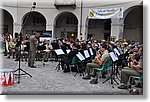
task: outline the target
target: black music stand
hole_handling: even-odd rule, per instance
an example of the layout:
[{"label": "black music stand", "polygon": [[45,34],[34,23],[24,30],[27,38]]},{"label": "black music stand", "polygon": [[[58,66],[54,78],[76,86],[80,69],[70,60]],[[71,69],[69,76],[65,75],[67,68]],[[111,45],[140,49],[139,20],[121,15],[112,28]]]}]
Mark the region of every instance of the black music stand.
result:
[{"label": "black music stand", "polygon": [[[104,81],[102,82],[104,83],[110,80],[111,82],[112,85],[115,81],[118,85],[119,83],[116,81],[115,76],[116,76],[115,71],[115,64],[118,59],[118,57],[113,53],[115,52],[110,52],[109,54],[113,62],[112,65],[112,69],[109,77]],[[112,86],[113,88],[115,87],[113,86]]]},{"label": "black music stand", "polygon": [[61,67],[61,59],[62,61],[61,56],[65,54],[62,49],[56,49],[58,50],[54,50],[56,54],[58,57],[58,64],[55,69],[55,70],[59,71]]},{"label": "black music stand", "polygon": [[[20,40],[19,38],[20,42],[19,49],[20,50],[19,55],[19,65],[18,69],[17,69],[13,72],[17,72],[18,70],[18,74],[13,74],[16,75],[18,76],[18,85],[20,82],[21,75],[27,75],[31,77],[33,77],[31,75],[22,69],[21,69],[20,65],[21,65],[20,57],[21,59],[21,39],[22,41],[21,37],[21,33],[23,29],[24,28],[26,23],[30,16],[32,11],[35,9],[36,3],[37,2],[34,2],[32,7],[31,8],[31,9],[28,16],[27,17],[27,18],[24,23],[24,24],[21,29],[20,34]],[[22,72],[25,74],[21,74],[21,70]]]},{"label": "black music stand", "polygon": [[120,75],[119,70],[119,62],[121,59],[120,60],[121,52],[117,49],[119,48],[114,48],[114,52],[115,54],[118,58],[117,62],[116,60],[115,63],[116,67],[115,71],[115,75],[118,80],[119,80],[121,79],[117,76]]},{"label": "black music stand", "polygon": [[[84,62],[85,58],[79,51],[77,55],[76,53],[77,58],[78,58],[81,65],[80,69],[78,66],[78,72],[75,72],[77,73],[73,76],[76,76],[81,70],[80,76],[83,76],[84,78],[83,66],[82,67],[83,63],[83,60]],[[81,73],[82,73],[82,74],[81,75]]]}]

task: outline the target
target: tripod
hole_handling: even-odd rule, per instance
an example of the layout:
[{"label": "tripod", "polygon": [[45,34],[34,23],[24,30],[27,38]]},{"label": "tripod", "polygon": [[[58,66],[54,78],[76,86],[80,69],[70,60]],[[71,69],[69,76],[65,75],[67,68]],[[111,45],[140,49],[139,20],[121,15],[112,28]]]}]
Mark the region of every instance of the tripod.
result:
[{"label": "tripod", "polygon": [[[112,85],[115,81],[118,85],[119,83],[116,81],[115,76],[116,76],[115,71],[116,70],[115,67],[115,62],[113,62],[112,67],[112,69],[110,75],[103,83],[104,83],[110,80],[111,82]],[[114,88],[114,84],[112,87]]]},{"label": "tripod", "polygon": [[[21,66],[21,44],[19,47],[20,52],[19,55],[19,65],[18,69],[17,69],[13,72],[17,72],[18,70],[18,74],[14,74],[18,76],[18,85],[20,82],[21,75],[26,75],[26,74],[30,76],[31,78],[32,76],[31,75],[22,69],[21,70],[20,64]],[[21,74],[21,71],[25,73],[23,74]]]},{"label": "tripod", "polygon": [[61,56],[58,56],[58,65],[57,65],[55,70],[59,71],[61,67],[61,59],[62,61]]},{"label": "tripod", "polygon": [[[19,85],[20,81],[21,75],[27,75],[31,77],[33,77],[31,75],[22,69],[21,69],[20,64],[21,66],[21,39],[22,41],[21,36],[21,32],[23,28],[24,28],[27,21],[31,14],[33,8],[34,9],[35,9],[36,3],[37,2],[34,2],[32,7],[29,13],[29,14],[26,19],[24,24],[21,29],[20,33],[20,37],[19,41],[20,39],[19,52],[19,65],[18,69],[17,69],[13,72],[17,72],[18,70],[18,74],[14,74],[18,76],[18,82],[17,82]],[[22,71],[24,74],[21,74],[21,70]]]}]

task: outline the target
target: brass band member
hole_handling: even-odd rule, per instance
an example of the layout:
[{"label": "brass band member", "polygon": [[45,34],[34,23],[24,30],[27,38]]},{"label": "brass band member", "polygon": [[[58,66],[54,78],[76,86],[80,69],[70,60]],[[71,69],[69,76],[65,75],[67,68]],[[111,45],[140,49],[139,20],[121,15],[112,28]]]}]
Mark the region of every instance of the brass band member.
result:
[{"label": "brass band member", "polygon": [[48,60],[48,58],[53,48],[49,40],[45,41],[46,44],[46,46],[45,44],[46,48],[44,55],[44,62],[47,62]]},{"label": "brass band member", "polygon": [[40,38],[40,33],[34,32],[33,35],[31,35],[29,39],[30,45],[29,54],[28,67],[35,68],[37,67],[35,66],[34,65],[34,61],[36,56],[36,52],[38,43],[39,36]]}]

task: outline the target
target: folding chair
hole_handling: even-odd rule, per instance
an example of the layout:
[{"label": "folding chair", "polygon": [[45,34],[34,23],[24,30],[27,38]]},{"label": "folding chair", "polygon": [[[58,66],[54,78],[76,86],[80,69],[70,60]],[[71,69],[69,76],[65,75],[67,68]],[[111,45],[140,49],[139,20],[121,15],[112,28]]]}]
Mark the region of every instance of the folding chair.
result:
[{"label": "folding chair", "polygon": [[94,71],[96,71],[96,75],[97,81],[100,76],[98,72],[100,72],[102,76],[102,72],[104,71],[111,66],[112,62],[112,60],[108,59],[109,60],[105,61],[103,65],[101,66],[103,67],[95,68],[94,67]]},{"label": "folding chair", "polygon": [[140,75],[134,75],[129,77],[129,81],[128,81],[131,85],[131,80],[138,80],[141,86],[143,86],[143,73]]},{"label": "folding chair", "polygon": [[75,55],[72,59],[70,66],[69,64],[70,71],[71,73],[71,67],[75,67],[77,69],[77,73],[73,76],[75,76],[79,73],[80,69],[79,71],[78,60],[78,59]]}]

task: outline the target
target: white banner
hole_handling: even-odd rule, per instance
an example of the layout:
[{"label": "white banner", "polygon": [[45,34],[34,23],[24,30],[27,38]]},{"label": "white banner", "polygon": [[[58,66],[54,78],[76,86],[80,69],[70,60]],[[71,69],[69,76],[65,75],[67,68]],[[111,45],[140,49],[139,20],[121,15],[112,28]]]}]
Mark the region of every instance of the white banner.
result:
[{"label": "white banner", "polygon": [[89,12],[89,19],[104,19],[117,18],[123,18],[123,8],[109,8],[105,9],[90,9]]}]

